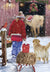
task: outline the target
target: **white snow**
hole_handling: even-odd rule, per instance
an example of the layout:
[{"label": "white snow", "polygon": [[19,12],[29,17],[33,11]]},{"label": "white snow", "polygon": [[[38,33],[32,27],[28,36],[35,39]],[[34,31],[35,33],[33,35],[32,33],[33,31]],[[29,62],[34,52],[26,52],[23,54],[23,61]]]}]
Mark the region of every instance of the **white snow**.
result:
[{"label": "white snow", "polygon": [[6,28],[2,28],[1,31],[7,31],[7,29]]},{"label": "white snow", "polygon": [[2,48],[2,43],[0,41],[0,48]]},{"label": "white snow", "polygon": [[[44,64],[43,65],[43,61],[37,61],[35,65],[34,65],[36,72],[50,72],[50,47],[48,51],[49,53],[49,62],[47,64],[47,62]],[[11,63],[7,63],[7,65],[2,67],[1,65],[0,67],[0,72],[17,72],[16,66],[17,64],[13,62]],[[46,37],[38,37],[36,38],[40,40],[40,44],[44,45],[48,44],[49,41],[50,43],[50,36]],[[32,43],[33,39],[36,39],[32,37],[30,37],[26,39],[26,42],[30,44],[30,48],[29,52],[34,52],[33,45],[33,41]],[[33,70],[31,66],[24,66],[20,72],[33,72]],[[12,47],[8,47],[10,48],[7,48],[7,59],[11,59],[12,55],[11,56]],[[25,41],[22,42],[25,43]],[[21,48],[22,48],[22,47],[21,46]],[[0,54],[1,54],[1,53],[0,52]]]}]

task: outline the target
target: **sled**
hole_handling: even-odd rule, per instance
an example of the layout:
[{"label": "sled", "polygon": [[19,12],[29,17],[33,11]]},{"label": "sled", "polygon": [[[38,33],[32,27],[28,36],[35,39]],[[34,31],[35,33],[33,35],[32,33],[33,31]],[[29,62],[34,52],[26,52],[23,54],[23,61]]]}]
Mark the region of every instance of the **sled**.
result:
[{"label": "sled", "polygon": [[[17,64],[17,72],[20,72],[24,65],[25,66],[24,64],[23,64]],[[35,67],[32,65],[31,65],[33,69],[33,72],[35,72]],[[26,66],[28,65],[27,63]],[[29,65],[30,67],[30,64]]]}]

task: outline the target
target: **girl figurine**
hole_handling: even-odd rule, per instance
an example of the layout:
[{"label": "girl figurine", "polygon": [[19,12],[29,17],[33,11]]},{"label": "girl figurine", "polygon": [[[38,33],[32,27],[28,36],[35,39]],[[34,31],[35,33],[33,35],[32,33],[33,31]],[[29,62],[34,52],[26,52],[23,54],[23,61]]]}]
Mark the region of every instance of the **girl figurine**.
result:
[{"label": "girl figurine", "polygon": [[20,17],[21,16],[16,16],[16,17],[15,21],[14,19],[11,25],[10,26],[8,35],[11,36],[12,44],[12,53],[13,57],[17,57],[18,54],[21,50],[22,41],[26,39],[26,35],[25,24],[23,21],[19,19]]}]

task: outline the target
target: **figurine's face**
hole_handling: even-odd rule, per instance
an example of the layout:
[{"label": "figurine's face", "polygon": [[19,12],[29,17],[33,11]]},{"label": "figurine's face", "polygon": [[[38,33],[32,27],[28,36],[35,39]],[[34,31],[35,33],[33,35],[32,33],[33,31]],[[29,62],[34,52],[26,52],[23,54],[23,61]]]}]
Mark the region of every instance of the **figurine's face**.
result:
[{"label": "figurine's face", "polygon": [[16,23],[19,19],[20,18],[16,18]]}]

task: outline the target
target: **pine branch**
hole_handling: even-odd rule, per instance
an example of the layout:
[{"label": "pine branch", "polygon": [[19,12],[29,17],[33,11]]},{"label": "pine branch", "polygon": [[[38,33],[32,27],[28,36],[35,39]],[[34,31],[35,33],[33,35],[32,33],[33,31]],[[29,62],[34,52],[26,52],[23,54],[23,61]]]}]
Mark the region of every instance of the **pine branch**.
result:
[{"label": "pine branch", "polygon": [[48,0],[35,0],[42,3],[47,3],[48,5]]},{"label": "pine branch", "polygon": [[30,0],[15,0],[17,3],[18,1],[21,2],[32,1]]},{"label": "pine branch", "polygon": [[[47,3],[48,5],[48,0],[35,0],[42,3]],[[25,2],[30,1],[32,0],[14,0],[17,2]]]}]

